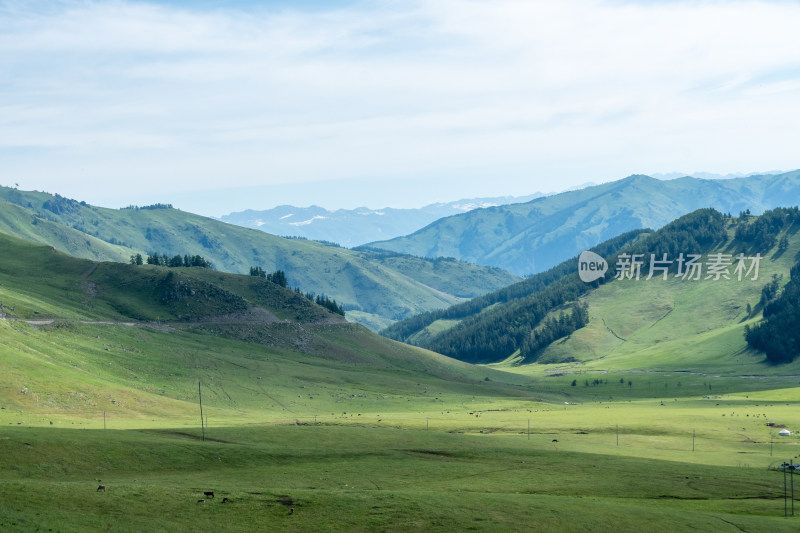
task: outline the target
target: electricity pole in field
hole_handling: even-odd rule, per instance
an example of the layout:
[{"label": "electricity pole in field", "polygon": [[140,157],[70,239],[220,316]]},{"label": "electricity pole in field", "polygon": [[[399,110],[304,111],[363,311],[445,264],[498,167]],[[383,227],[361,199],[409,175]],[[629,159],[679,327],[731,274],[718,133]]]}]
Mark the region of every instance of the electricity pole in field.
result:
[{"label": "electricity pole in field", "polygon": [[199,380],[198,383],[199,401],[200,405],[201,423],[202,439],[204,442],[204,431],[205,427],[204,422],[202,405],[202,401],[201,384]]}]

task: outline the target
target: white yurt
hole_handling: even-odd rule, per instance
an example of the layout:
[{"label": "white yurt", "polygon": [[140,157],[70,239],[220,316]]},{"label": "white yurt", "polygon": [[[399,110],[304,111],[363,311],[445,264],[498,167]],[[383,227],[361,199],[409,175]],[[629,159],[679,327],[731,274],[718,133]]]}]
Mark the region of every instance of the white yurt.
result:
[{"label": "white yurt", "polygon": [[779,433],[780,436],[790,436],[791,434],[791,432],[787,429],[782,429]]}]

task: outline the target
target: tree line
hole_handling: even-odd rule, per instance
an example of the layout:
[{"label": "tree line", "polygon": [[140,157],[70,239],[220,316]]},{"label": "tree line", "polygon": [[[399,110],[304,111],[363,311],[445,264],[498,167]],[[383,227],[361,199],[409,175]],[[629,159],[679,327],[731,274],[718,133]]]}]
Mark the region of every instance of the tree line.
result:
[{"label": "tree line", "polygon": [[264,278],[268,281],[272,282],[285,288],[289,285],[284,271],[278,270],[272,273],[266,273],[260,266],[250,267],[250,275],[253,276]]},{"label": "tree line", "polygon": [[[298,294],[336,314],[344,316],[345,312],[342,305],[324,295],[316,295],[310,292],[303,293],[298,286],[293,290]],[[261,266],[252,266],[249,271],[250,276],[260,277],[285,288],[288,288],[288,281],[285,272],[281,270],[277,270],[271,273],[267,273]]]},{"label": "tree line", "polygon": [[588,303],[575,303],[570,306],[571,312],[568,314],[562,310],[557,317],[551,316],[545,319],[532,333],[524,339],[520,349],[520,354],[524,361],[529,362],[535,361],[543,350],[553,342],[570,334],[586,326],[589,322]]},{"label": "tree line", "polygon": [[[749,346],[764,353],[769,362],[778,364],[791,362],[800,355],[800,260],[791,269],[789,282],[781,289],[782,277],[776,275],[763,287],[759,304],[763,309],[763,320],[753,327],[745,326],[745,339]],[[766,212],[753,221],[742,220],[736,228],[736,239],[748,243],[761,250],[766,251],[777,244],[778,253],[784,252],[788,247],[788,233],[796,233],[800,227],[800,209],[796,206],[789,208],[777,208]],[[778,238],[781,232],[784,232],[782,237]]]},{"label": "tree line", "polygon": [[772,363],[790,363],[800,355],[800,261],[791,268],[791,278],[778,295],[779,278],[775,278],[762,289],[762,301],[767,300],[763,309],[763,321],[751,328],[745,326],[745,339],[752,348],[764,352],[768,361]]},{"label": "tree line", "polygon": [[785,234],[779,241],[778,236],[785,228],[789,232],[795,231],[800,224],[800,209],[796,206],[788,208],[778,208],[767,211],[750,221],[748,209],[747,215],[740,217],[735,230],[735,240],[744,243],[748,243],[753,247],[765,252],[777,244],[779,251],[784,251],[788,246],[788,239]]},{"label": "tree line", "polygon": [[[308,299],[336,314],[343,316],[345,316],[345,312],[342,305],[337,303],[335,299],[331,299],[324,295],[314,295],[314,293],[305,293],[304,296]],[[298,294],[302,294],[299,288],[295,288]]]},{"label": "tree line", "polygon": [[87,206],[86,202],[81,201],[81,202],[55,194],[53,197],[47,200],[42,204],[42,208],[47,210],[57,215],[62,215],[62,214],[78,212],[81,206],[85,207]]},{"label": "tree line", "polygon": [[140,253],[131,256],[129,263],[135,265],[141,265],[145,263],[152,265],[175,268],[176,267],[196,267],[214,269],[213,264],[208,260],[199,255],[195,255],[191,256],[187,254],[182,255],[178,254],[171,256],[157,252],[147,255],[146,261]]},{"label": "tree line", "polygon": [[173,209],[173,204],[169,203],[165,204],[161,203],[152,204],[143,206],[134,205],[132,204],[120,209],[125,210],[136,210],[134,211],[143,210],[148,210],[169,209]]}]

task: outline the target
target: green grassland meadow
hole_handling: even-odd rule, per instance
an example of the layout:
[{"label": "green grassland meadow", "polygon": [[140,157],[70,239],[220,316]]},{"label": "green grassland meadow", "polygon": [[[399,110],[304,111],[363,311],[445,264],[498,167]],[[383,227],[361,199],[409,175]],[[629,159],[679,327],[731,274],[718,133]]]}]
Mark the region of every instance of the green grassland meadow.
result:
[{"label": "green grassland meadow", "polygon": [[760,289],[774,274],[786,275],[799,246],[794,238],[785,254],[770,253],[762,263],[762,283],[632,280],[609,283],[580,297],[588,305],[589,325],[550,345],[536,364],[520,364],[515,358],[489,365],[472,365],[379,336],[265,280],[195,268],[170,269],[82,260],[8,238],[1,242],[6,259],[0,269],[0,531],[97,531],[796,531],[800,525],[800,492],[792,499],[793,474],[783,472],[782,463],[800,463],[800,362],[770,365],[744,342],[744,327],[757,321]]}]

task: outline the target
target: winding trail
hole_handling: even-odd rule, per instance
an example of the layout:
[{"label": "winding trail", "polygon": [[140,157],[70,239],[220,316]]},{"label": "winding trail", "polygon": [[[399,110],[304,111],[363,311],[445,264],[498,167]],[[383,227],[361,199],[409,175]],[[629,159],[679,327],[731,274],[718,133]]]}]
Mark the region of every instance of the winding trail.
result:
[{"label": "winding trail", "polygon": [[1,320],[23,322],[32,325],[48,325],[57,322],[62,322],[77,323],[93,325],[115,325],[132,327],[141,325],[144,323],[138,322],[99,321],[83,320],[79,319],[59,318],[37,319],[26,319],[7,317],[0,317]]}]

